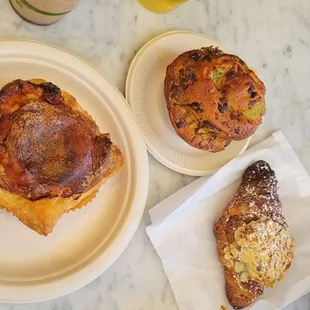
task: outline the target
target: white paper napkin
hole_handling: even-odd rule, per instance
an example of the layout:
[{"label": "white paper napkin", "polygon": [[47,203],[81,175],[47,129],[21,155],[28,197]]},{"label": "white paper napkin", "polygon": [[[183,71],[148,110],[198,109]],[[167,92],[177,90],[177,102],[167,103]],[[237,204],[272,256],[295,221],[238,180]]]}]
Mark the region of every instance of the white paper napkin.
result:
[{"label": "white paper napkin", "polygon": [[219,261],[216,250],[216,242],[213,233],[213,226],[222,213],[227,204],[236,192],[245,169],[257,160],[263,159],[268,162],[276,174],[279,184],[279,193],[283,206],[283,212],[290,227],[292,236],[295,240],[295,258],[291,267],[283,280],[279,282],[274,289],[265,289],[264,294],[251,306],[246,309],[261,310],[279,309],[299,298],[310,290],[310,177],[291,147],[282,132],[278,131],[271,136],[233,160],[211,177],[200,178],[163,201],[150,210],[152,225],[147,228],[147,232],[163,263],[164,268],[173,290],[180,310],[220,310],[222,305],[229,306],[225,291],[223,268]]}]

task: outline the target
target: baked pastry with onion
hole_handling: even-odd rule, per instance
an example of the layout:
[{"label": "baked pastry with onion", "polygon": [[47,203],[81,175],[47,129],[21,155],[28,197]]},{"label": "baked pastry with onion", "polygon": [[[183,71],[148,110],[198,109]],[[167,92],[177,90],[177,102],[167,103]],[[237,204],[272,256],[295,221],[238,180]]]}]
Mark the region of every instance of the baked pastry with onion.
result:
[{"label": "baked pastry with onion", "polygon": [[226,283],[226,294],[232,306],[237,310],[248,306],[256,300],[263,292],[265,286],[270,288],[283,278],[285,273],[290,267],[294,257],[293,243],[288,226],[282,212],[282,206],[277,191],[277,180],[274,172],[267,162],[260,160],[248,167],[243,176],[242,182],[235,196],[231,201],[215,225],[214,230],[217,241],[217,248],[220,260],[223,265]]},{"label": "baked pastry with onion", "polygon": [[252,135],[260,124],[265,113],[265,88],[263,83],[256,75],[239,57],[225,53],[214,46],[186,52],[177,57],[167,68],[164,90],[167,105],[171,122],[177,134],[186,142],[193,147],[211,152],[220,152],[232,141],[237,141],[245,139]]},{"label": "baked pastry with onion", "polygon": [[65,213],[82,207],[94,198],[100,186],[122,168],[124,161],[123,155],[119,148],[111,142],[109,134],[101,134],[98,127],[89,115],[83,111],[73,96],[66,92],[61,90],[55,85],[40,79],[35,79],[30,81],[16,80],[4,86],[0,92],[0,207],[12,213],[24,224],[38,233],[45,236],[51,233],[59,218]]}]

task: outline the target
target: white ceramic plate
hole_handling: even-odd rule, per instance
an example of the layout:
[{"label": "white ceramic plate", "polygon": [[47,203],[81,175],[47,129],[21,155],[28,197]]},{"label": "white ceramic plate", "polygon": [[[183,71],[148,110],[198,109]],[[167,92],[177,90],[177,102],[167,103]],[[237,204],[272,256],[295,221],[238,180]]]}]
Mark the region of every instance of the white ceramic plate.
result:
[{"label": "white ceramic plate", "polygon": [[54,47],[35,42],[14,40],[0,40],[0,86],[15,79],[42,78],[52,82],[74,95],[80,104],[95,120],[102,132],[110,132],[112,141],[116,143],[124,153],[126,161],[123,171],[105,184],[98,195],[88,206],[63,216],[55,227],[53,233],[47,237],[40,236],[25,226],[12,215],[3,210],[0,211],[0,301],[13,303],[24,302],[34,302],[54,298],[80,288],[96,278],[117,259],[128,244],[138,225],[144,209],[148,190],[148,162],[144,141],[128,105],[120,92],[95,69],[78,57]]},{"label": "white ceramic plate", "polygon": [[201,34],[183,31],[172,31],[159,36],[153,39],[143,46],[134,59],[130,67],[127,78],[126,89],[126,97],[132,107],[145,139],[149,152],[158,160],[169,168],[184,174],[199,176],[207,175],[213,173],[233,158],[245,151],[251,138],[241,141],[233,142],[223,151],[215,154],[199,150],[190,146],[179,137],[175,132],[172,126],[169,118],[164,95],[164,81],[166,72],[166,68],[177,56],[186,51],[203,47],[211,46],[218,46],[218,44],[209,40]]}]

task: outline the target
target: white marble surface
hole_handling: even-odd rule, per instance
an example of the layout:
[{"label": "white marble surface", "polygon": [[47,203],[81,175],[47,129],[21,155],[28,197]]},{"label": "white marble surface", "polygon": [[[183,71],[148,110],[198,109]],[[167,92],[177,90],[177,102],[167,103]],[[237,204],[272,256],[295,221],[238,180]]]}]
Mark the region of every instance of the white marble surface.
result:
[{"label": "white marble surface", "polygon": [[[268,133],[279,128],[283,130],[307,169],[310,170],[310,132],[309,128],[310,107],[310,0],[192,0],[171,14],[163,15],[152,14],[139,6],[137,0],[86,0],[74,11],[59,23],[48,27],[35,26],[21,20],[12,10],[7,0],[0,0],[0,38],[15,37],[39,40],[57,45],[80,55],[95,65],[113,82],[123,91],[128,66],[136,51],[149,39],[168,30],[183,29],[201,32],[217,41],[228,50],[239,55],[250,64],[255,67],[267,86],[268,94],[268,113],[264,121],[264,128]],[[145,233],[145,228],[150,222],[146,211],[136,234],[126,251],[108,271],[88,286],[64,297],[51,301],[29,305],[0,305],[0,310],[68,310],[72,309],[79,310],[176,310],[177,306],[159,260]],[[150,157],[150,190],[146,210],[193,179],[171,171]],[[310,309],[309,294],[285,310],[303,310]]]}]

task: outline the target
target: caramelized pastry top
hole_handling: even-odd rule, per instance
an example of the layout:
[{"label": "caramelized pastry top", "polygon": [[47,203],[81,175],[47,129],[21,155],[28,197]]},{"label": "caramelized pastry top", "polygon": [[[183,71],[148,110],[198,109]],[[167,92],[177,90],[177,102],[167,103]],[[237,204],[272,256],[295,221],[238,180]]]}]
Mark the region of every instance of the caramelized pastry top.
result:
[{"label": "caramelized pastry top", "polygon": [[[113,156],[118,156],[122,160],[122,155],[118,148],[111,142],[108,134],[100,134],[97,125],[85,112],[81,110],[72,96],[62,91],[56,86],[51,83],[43,82],[16,80],[3,87],[0,93],[0,187],[30,200],[37,200],[42,198],[61,197],[65,198],[76,194],[80,194],[99,182],[113,170]],[[113,152],[116,148],[118,152]]]},{"label": "caramelized pastry top", "polygon": [[171,121],[178,135],[193,147],[214,152],[222,151],[232,140],[242,140],[252,135],[260,124],[265,111],[265,88],[263,83],[256,75],[241,59],[233,55],[226,54],[217,48],[209,47],[183,53],[168,66],[165,81],[165,95]]}]

